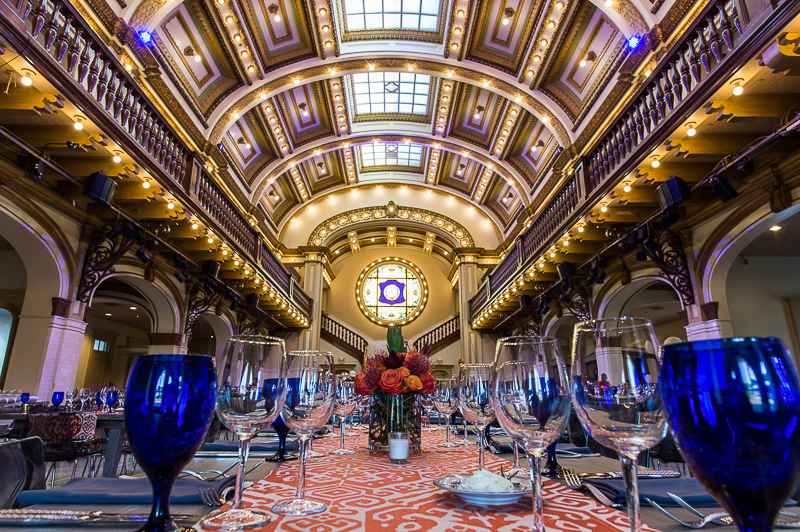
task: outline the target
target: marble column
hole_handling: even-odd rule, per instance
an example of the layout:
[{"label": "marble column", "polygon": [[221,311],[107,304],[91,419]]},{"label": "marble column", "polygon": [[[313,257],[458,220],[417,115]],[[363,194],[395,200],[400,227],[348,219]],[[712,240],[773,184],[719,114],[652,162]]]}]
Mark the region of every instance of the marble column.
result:
[{"label": "marble column", "polygon": [[320,250],[313,251],[305,251],[303,283],[303,290],[313,301],[309,327],[301,332],[298,343],[298,349],[305,350],[318,350],[320,345],[322,309],[323,275],[324,265],[322,261],[324,257],[324,252]]},{"label": "marble column", "polygon": [[461,360],[465,363],[482,362],[482,345],[480,333],[472,329],[470,323],[470,317],[469,300],[474,296],[478,289],[478,277],[477,258],[473,255],[459,255],[458,273],[459,277],[458,282],[459,322],[460,329],[461,351],[462,351]]}]

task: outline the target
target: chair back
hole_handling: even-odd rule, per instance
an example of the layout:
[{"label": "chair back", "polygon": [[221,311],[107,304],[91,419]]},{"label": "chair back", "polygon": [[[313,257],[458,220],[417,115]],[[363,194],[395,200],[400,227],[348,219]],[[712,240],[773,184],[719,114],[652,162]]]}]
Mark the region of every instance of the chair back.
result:
[{"label": "chair back", "polygon": [[41,439],[37,437],[32,437],[0,444],[0,493],[0,508],[5,509],[18,507],[17,500],[19,493],[25,490],[36,490],[45,488],[45,473],[43,444]]}]

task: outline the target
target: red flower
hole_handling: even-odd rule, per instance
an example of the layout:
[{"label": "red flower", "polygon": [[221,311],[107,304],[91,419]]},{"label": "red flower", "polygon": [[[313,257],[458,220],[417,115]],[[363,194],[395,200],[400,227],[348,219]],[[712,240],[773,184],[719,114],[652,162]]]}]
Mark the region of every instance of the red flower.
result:
[{"label": "red flower", "polygon": [[435,392],[435,387],[436,379],[430,373],[425,373],[419,377],[422,382],[422,389],[421,393],[427,395]]},{"label": "red flower", "polygon": [[355,392],[360,395],[369,396],[374,392],[374,388],[371,388],[366,385],[364,372],[362,370],[356,377],[354,383]]},{"label": "red flower", "polygon": [[385,357],[384,361],[386,368],[395,370],[403,366],[404,359],[405,355],[404,353],[397,353],[392,350],[389,355]]},{"label": "red flower", "polygon": [[404,379],[401,373],[394,369],[388,369],[383,372],[380,381],[380,386],[388,395],[396,395],[402,393]]}]

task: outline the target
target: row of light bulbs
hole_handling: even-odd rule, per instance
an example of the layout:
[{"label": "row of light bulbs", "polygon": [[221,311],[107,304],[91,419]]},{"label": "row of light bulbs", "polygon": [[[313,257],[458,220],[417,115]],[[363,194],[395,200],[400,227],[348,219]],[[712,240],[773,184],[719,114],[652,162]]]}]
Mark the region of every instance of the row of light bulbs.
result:
[{"label": "row of light bulbs", "polygon": [[564,11],[565,1],[559,0],[552,5],[551,12],[552,16],[540,31],[539,44],[540,46],[539,53],[535,53],[531,59],[526,74],[525,78],[529,83],[540,64],[545,51],[550,41],[544,34],[548,32],[551,40],[556,27],[559,22]]},{"label": "row of light bulbs", "polygon": [[[234,12],[225,0],[217,0],[215,5],[219,15],[225,22],[229,28],[229,32],[235,48],[240,49],[239,55],[242,65],[250,75],[257,75],[257,70],[249,43],[243,37],[243,29]],[[269,9],[278,23],[280,19],[278,12],[278,5],[272,4]],[[198,57],[196,54],[195,61],[199,61]]]},{"label": "row of light bulbs", "polygon": [[450,49],[457,53],[463,40],[463,26],[466,22],[465,18],[466,14],[465,10],[460,7],[466,7],[467,2],[462,2],[458,6],[454,5],[453,9],[459,8],[456,12],[456,22],[450,37]]}]

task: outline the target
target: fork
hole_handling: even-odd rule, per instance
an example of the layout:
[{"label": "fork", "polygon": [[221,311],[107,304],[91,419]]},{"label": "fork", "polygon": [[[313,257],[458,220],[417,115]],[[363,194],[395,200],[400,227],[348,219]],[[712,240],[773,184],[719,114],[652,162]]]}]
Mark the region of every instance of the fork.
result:
[{"label": "fork", "polygon": [[[697,521],[684,522],[667,511],[662,507],[649,498],[644,499],[652,506],[675,521],[689,528],[698,529],[703,528],[707,523],[722,524],[733,524],[733,520],[726,512],[717,512],[703,516],[703,518]],[[800,520],[792,522],[775,522],[775,528],[786,528],[795,529],[800,528]],[[698,511],[692,509],[693,513],[701,515]]]},{"label": "fork", "polygon": [[[200,488],[199,491],[201,499],[206,505],[213,506],[220,506],[226,503],[228,494],[235,489],[235,486],[229,486],[225,488],[219,494],[215,489],[210,487],[206,488]],[[248,488],[254,484],[252,481],[245,481],[243,488]]]},{"label": "fork", "polygon": [[[786,510],[781,510],[778,514],[785,516],[797,518],[799,519],[794,522],[776,522],[774,526],[779,527],[791,528],[800,527],[800,515]],[[687,502],[677,495],[669,492],[666,493],[678,504],[685,509],[700,517],[705,517],[705,515],[687,503]],[[712,521],[716,524],[725,525],[729,525],[735,523],[732,517],[729,516],[725,517],[721,517]]]},{"label": "fork", "polygon": [[575,490],[579,490],[585,488],[596,497],[599,502],[605,506],[613,508],[620,508],[621,505],[612,501],[596,487],[588,483],[583,482],[577,475],[572,468],[563,468],[564,480],[565,478],[568,488]]}]

